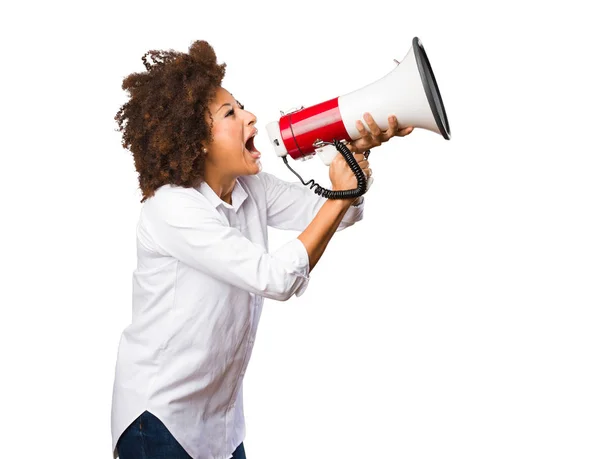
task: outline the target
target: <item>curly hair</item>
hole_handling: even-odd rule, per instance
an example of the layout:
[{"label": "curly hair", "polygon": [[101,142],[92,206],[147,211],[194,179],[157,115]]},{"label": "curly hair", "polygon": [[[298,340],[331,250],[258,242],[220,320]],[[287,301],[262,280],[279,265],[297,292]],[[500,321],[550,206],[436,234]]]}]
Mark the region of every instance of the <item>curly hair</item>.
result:
[{"label": "curly hair", "polygon": [[141,57],[147,72],[129,74],[123,81],[122,89],[129,92],[129,100],[122,105],[115,118],[122,136],[122,146],[131,151],[139,178],[139,184],[142,194],[142,202],[154,195],[155,190],[167,183],[187,187],[198,186],[203,179],[204,165],[203,145],[211,141],[211,127],[206,118],[209,103],[213,100],[225,74],[226,64],[218,64],[214,50],[206,41],[195,41],[189,48],[189,53],[151,50]]}]

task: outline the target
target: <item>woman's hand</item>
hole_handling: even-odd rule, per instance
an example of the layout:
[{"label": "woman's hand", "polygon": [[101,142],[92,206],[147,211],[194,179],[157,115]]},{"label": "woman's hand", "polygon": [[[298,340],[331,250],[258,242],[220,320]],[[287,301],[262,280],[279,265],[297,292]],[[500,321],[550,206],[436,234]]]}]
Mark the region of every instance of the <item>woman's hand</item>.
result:
[{"label": "woman's hand", "polygon": [[388,117],[389,128],[383,132],[376,123],[370,113],[365,113],[364,118],[367,123],[369,130],[366,129],[362,121],[356,121],[356,127],[362,137],[347,144],[347,147],[354,153],[362,153],[375,147],[379,146],[393,137],[402,137],[408,135],[413,131],[413,127],[407,127],[400,130],[397,119],[394,115]]},{"label": "woman's hand", "polygon": [[[333,191],[349,190],[357,188],[358,185],[356,177],[350,168],[345,159],[339,152],[331,162],[329,169],[329,174]],[[371,176],[372,172],[369,167],[369,163],[364,154],[358,153],[353,156],[367,178]]]}]

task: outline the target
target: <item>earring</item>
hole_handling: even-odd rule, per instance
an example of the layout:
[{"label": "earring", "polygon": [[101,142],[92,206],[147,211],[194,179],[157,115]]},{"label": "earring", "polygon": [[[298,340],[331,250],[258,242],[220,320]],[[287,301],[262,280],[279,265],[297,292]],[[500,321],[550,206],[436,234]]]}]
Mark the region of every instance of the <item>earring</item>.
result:
[{"label": "earring", "polygon": [[206,148],[203,148],[202,151],[204,154],[205,156],[208,152],[208,150]]}]

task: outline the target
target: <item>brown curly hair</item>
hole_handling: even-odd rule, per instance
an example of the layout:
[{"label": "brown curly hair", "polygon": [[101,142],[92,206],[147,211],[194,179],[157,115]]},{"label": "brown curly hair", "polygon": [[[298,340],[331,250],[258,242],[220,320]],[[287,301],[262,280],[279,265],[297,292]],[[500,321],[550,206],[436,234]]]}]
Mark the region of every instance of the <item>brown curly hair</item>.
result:
[{"label": "brown curly hair", "polygon": [[155,190],[167,183],[187,187],[198,186],[202,181],[204,169],[203,145],[211,141],[211,127],[205,116],[211,119],[208,107],[221,83],[225,73],[226,64],[218,64],[214,50],[206,41],[195,41],[189,48],[189,53],[151,50],[141,57],[147,72],[131,74],[123,79],[122,89],[129,92],[129,100],[122,105],[115,118],[122,136],[122,146],[131,151],[139,178],[139,186],[143,195],[142,202],[154,195]]}]

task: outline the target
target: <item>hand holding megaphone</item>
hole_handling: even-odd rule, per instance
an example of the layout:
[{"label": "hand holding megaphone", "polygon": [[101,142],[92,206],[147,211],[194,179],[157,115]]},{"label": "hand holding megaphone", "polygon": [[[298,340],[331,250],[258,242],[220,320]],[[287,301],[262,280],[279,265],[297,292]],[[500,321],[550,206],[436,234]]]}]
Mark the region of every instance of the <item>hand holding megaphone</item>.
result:
[{"label": "hand holding megaphone", "polygon": [[[329,176],[332,186],[332,191],[340,191],[354,189],[359,186],[355,172],[342,155],[337,153],[333,158],[329,167]],[[367,181],[366,188],[368,189],[372,180],[372,171],[368,159],[368,152],[363,153],[355,153],[354,158],[360,170],[366,179]]]},{"label": "hand holding megaphone", "polygon": [[[341,198],[342,194],[323,189],[315,183],[305,183],[302,179],[289,165],[286,158],[289,154],[294,160],[306,160],[317,154],[325,164],[329,164],[338,151],[342,154],[356,174],[362,174],[356,164],[352,165],[351,142],[366,137],[365,130],[373,137],[388,129],[390,115],[396,118],[400,132],[405,129],[404,135],[410,131],[409,127],[421,128],[440,134],[446,139],[450,140],[450,128],[439,89],[426,53],[420,40],[415,36],[410,50],[401,62],[396,61],[396,68],[379,80],[351,93],[305,108],[295,109],[287,113],[282,112],[279,121],[270,122],[266,127],[271,143],[276,153],[306,186],[316,187],[315,192],[328,198]],[[362,184],[359,179],[359,187],[355,190],[348,190],[351,196],[358,197],[366,191],[366,183]],[[365,119],[367,126],[362,130],[357,120],[361,120],[366,111],[370,111],[372,120]],[[344,197],[350,197],[347,193]]]},{"label": "hand holding megaphone", "polygon": [[[372,176],[372,172],[368,164],[368,158],[371,148],[379,146],[393,137],[399,136],[402,137],[408,135],[413,130],[412,126],[400,129],[396,117],[392,115],[388,119],[388,128],[384,131],[376,124],[373,116],[369,113],[365,113],[362,120],[356,120],[356,127],[360,135],[358,139],[354,140],[346,145],[355,156],[360,155],[362,158],[357,160],[367,178],[367,182],[366,191],[368,191],[374,180]],[[329,166],[336,157],[340,156],[337,150],[334,146],[328,145],[322,148],[317,148],[316,153],[325,165]],[[363,159],[367,161],[363,163]]]},{"label": "hand holding megaphone", "polygon": [[403,137],[411,133],[413,129],[412,125],[401,128],[395,115],[390,115],[387,120],[388,126],[386,131],[379,127],[370,113],[364,113],[363,120],[357,120],[355,124],[357,130],[360,136],[359,138],[349,143],[349,148],[354,152],[363,152],[380,145],[396,136]]}]

